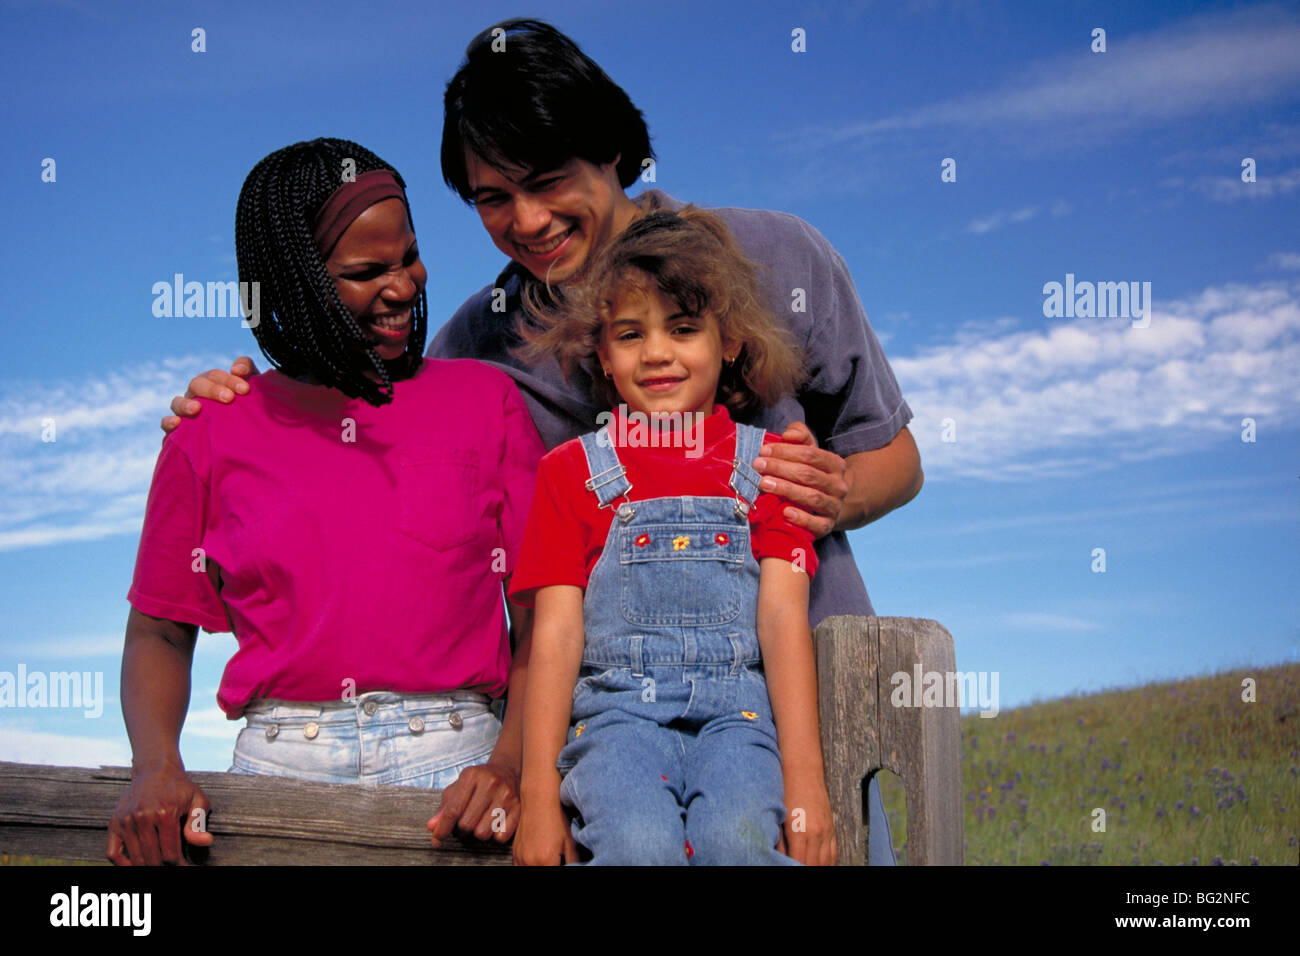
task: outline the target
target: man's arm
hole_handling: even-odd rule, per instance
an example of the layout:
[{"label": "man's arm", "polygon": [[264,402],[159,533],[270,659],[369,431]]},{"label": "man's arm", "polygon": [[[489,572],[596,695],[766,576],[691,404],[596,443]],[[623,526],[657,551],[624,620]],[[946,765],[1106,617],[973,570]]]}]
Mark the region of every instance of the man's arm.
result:
[{"label": "man's arm", "polygon": [[[763,271],[774,314],[783,318],[803,352],[807,377],[795,397],[805,412],[801,422],[785,421],[784,443],[765,445],[754,467],[774,481],[759,485],[793,502],[793,521],[818,536],[863,526],[911,500],[919,492],[923,479],[915,443],[905,427],[911,416],[882,347],[869,322],[846,263],[822,234],[803,220],[780,213],[749,210],[719,210],[747,254]],[[802,293],[798,310],[791,303],[794,292]]]}]

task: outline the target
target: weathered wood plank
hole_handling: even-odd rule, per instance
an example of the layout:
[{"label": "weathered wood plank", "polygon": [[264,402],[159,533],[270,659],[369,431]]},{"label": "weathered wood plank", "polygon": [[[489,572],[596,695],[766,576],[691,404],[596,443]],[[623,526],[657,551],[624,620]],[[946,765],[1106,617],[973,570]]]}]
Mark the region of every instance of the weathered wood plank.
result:
[{"label": "weathered wood plank", "polygon": [[919,668],[920,675],[935,674],[946,684],[948,676],[956,673],[952,636],[935,621],[911,618],[877,618],[881,665],[877,672],[882,768],[896,773],[903,782],[907,796],[909,861],[921,865],[959,865],[963,862],[964,844],[961,792],[960,713],[957,702],[941,701],[938,706],[924,706],[921,700],[912,699],[909,706],[892,706],[893,676],[901,673],[913,685]]},{"label": "weathered wood plank", "polygon": [[819,710],[828,790],[836,820],[836,835],[841,865],[865,864],[870,831],[865,810],[865,782],[881,769],[889,769],[903,781],[907,797],[909,862],[916,865],[960,865],[963,859],[964,835],[961,803],[960,718],[958,707],[892,706],[893,674],[903,673],[911,680],[918,665],[922,672],[955,673],[952,636],[937,622],[913,618],[867,618],[844,616],[825,619],[815,631],[819,686]]},{"label": "weathered wood plank", "polygon": [[824,619],[814,631],[819,689],[819,717],[827,788],[835,820],[839,865],[863,865],[867,862],[868,828],[862,785],[867,774],[879,764],[879,742],[877,734],[877,692],[871,676],[877,672],[877,646],[867,626],[871,619],[853,616],[837,616]]},{"label": "weathered wood plank", "polygon": [[[907,796],[909,861],[919,864],[961,864],[963,855],[959,710],[955,707],[892,706],[893,674],[955,673],[952,637],[938,622],[911,618],[869,618],[846,616],[825,619],[814,632],[819,680],[819,711],[828,789],[834,815],[840,864],[865,864],[869,836],[863,783],[880,769],[890,769],[903,780]],[[509,864],[510,852],[507,846],[448,840],[440,850],[431,849],[424,825],[440,805],[442,793],[411,788],[327,785],[263,776],[195,772],[191,776],[210,798],[213,810],[206,824],[216,839],[203,862],[211,864],[353,864],[456,865]],[[86,769],[0,763],[0,851],[76,860],[103,861],[108,821],[130,778],[127,768]]]},{"label": "weathered wood plank", "polygon": [[[364,863],[438,865],[510,863],[510,849],[493,843],[482,846],[450,839],[437,851],[429,845],[425,824],[441,803],[441,792],[399,787],[366,787],[319,784],[273,777],[197,772],[190,775],[206,793],[213,808],[206,825],[215,838],[205,862],[216,865],[306,864],[337,865]],[[0,763],[0,848],[8,852],[82,860],[104,860],[108,823],[130,777],[127,768],[83,769]]]}]

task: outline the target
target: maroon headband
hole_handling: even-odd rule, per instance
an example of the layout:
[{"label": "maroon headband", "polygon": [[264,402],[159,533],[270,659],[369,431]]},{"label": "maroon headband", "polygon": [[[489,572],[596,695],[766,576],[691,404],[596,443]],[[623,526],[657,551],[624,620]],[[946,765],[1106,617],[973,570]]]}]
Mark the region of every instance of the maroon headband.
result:
[{"label": "maroon headband", "polygon": [[[387,199],[398,198],[406,205],[406,195],[390,169],[377,169],[358,175],[355,180],[346,182],[331,194],[313,220],[313,238],[323,258],[328,258],[340,238],[353,221],[370,206]],[[409,205],[407,209],[409,220]]]}]

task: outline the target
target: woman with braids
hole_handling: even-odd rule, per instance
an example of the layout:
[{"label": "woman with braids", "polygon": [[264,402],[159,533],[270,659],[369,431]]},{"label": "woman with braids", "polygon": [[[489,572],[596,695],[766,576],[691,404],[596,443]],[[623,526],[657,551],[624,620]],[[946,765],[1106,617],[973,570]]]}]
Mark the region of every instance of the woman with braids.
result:
[{"label": "woman with braids", "polygon": [[[111,820],[107,856],[118,864],[184,863],[183,843],[208,845],[206,796],[185,774],[178,741],[190,694],[190,668],[198,629],[234,632],[239,648],[225,668],[217,697],[228,718],[245,717],[231,772],[281,775],[315,781],[447,788],[444,823],[429,821],[436,835],[452,826],[504,840],[514,831],[522,739],[519,724],[530,618],[514,612],[508,634],[502,596],[527,514],[542,445],[510,378],[477,362],[422,359],[426,326],[425,280],[401,176],[355,142],[322,139],[281,149],[256,164],[240,192],[236,223],[239,280],[258,284],[260,313],[248,317],[260,347],[276,370],[255,377],[243,402],[215,403],[165,438],[150,491],[132,588],[122,671],[122,707],[133,751],[132,782]],[[515,695],[503,726],[488,705],[510,685]],[[491,826],[498,806],[506,811],[506,829]]]}]

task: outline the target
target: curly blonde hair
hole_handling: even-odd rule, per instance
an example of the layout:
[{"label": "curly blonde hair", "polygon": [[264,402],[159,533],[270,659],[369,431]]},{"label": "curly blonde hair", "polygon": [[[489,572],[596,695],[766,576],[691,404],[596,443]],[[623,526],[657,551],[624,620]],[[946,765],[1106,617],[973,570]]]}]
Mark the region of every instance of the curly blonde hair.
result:
[{"label": "curly blonde hair", "polygon": [[568,376],[578,367],[584,368],[593,380],[594,399],[604,407],[614,407],[620,400],[612,382],[604,377],[597,354],[604,325],[622,296],[656,289],[688,315],[710,314],[717,321],[722,341],[742,344],[735,363],[723,366],[716,399],[734,414],[771,406],[797,388],[804,378],[803,359],[790,333],[763,301],[754,266],[744,255],[722,220],[716,214],[688,205],[678,212],[654,211],[635,220],[597,254],[581,282],[558,289],[527,281],[522,294],[526,312],[516,329],[524,343],[516,351],[523,359],[535,363],[554,356]]}]

